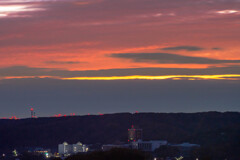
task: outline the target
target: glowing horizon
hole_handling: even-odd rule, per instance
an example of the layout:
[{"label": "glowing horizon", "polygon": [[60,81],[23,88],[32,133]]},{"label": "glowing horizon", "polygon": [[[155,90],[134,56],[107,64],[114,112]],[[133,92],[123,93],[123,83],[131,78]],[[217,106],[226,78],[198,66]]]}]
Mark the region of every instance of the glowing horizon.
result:
[{"label": "glowing horizon", "polygon": [[240,75],[176,75],[158,76],[148,76],[134,75],[132,76],[123,76],[103,77],[80,77],[66,78],[62,78],[60,79],[67,80],[134,80],[138,79],[145,80],[163,80],[167,79],[180,80],[184,78],[189,78],[189,80],[195,80],[202,79],[211,80],[209,79],[220,80],[227,79],[229,78],[233,80],[235,78],[240,78]]},{"label": "glowing horizon", "polygon": [[117,76],[99,77],[70,77],[66,78],[54,76],[17,76],[0,78],[1,79],[30,79],[28,78],[32,79],[37,78],[42,79],[47,78],[63,80],[164,80],[168,79],[177,80],[240,80],[240,74],[224,74],[222,75],[167,75],[155,76],[139,75],[121,76]]}]

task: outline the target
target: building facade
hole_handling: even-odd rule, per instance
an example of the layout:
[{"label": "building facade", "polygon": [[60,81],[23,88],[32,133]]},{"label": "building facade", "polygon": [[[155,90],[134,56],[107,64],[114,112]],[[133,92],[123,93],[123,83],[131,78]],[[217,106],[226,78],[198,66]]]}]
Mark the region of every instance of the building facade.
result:
[{"label": "building facade", "polygon": [[167,145],[169,143],[166,141],[158,141],[160,140],[156,141],[145,141],[139,140],[135,142],[132,142],[132,148],[135,149],[141,150],[143,151],[152,152],[156,150],[158,148],[163,145]]},{"label": "building facade", "polygon": [[69,144],[66,142],[62,143],[64,144],[59,144],[58,147],[58,153],[61,155],[67,155],[74,154],[82,152],[86,152],[88,151],[88,147],[85,145],[79,142],[76,144]]}]

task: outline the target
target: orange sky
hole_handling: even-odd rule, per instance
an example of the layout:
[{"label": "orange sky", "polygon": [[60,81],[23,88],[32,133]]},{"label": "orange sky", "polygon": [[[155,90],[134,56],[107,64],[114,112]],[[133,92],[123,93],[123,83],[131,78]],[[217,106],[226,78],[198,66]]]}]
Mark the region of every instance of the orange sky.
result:
[{"label": "orange sky", "polygon": [[[169,1],[161,0],[158,1],[154,0],[123,0],[119,1],[105,0],[39,0],[35,1],[31,0],[27,1],[23,0],[2,0],[0,3],[0,70],[17,66],[24,66],[30,68],[45,68],[54,70],[77,71],[140,68],[174,68],[205,69],[211,67],[224,67],[239,66],[240,62],[215,62],[211,63],[203,62],[197,63],[198,59],[204,58],[214,60],[240,60],[239,50],[240,34],[240,3],[236,0],[221,1],[219,0],[206,1],[176,0]],[[144,53],[150,53],[147,59],[151,58],[151,60],[142,59],[138,60],[126,57],[122,58],[118,58],[111,55],[122,53],[133,53],[137,55]],[[180,55],[179,59],[170,60],[171,58],[155,60],[149,56],[155,53],[162,53],[176,56]],[[181,56],[187,57],[186,61],[182,62]],[[191,62],[191,57],[197,57],[196,61]],[[18,75],[11,74],[7,77],[13,77]]]}]

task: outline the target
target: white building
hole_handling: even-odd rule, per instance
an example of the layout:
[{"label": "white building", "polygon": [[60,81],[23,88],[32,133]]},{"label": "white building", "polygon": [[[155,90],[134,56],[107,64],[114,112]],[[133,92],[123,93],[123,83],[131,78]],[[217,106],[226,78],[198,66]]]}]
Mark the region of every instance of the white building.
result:
[{"label": "white building", "polygon": [[69,144],[66,142],[62,143],[64,144],[59,144],[58,147],[58,153],[61,155],[67,155],[74,154],[82,152],[86,152],[88,151],[88,147],[85,145],[79,142],[76,144]]},{"label": "white building", "polygon": [[61,154],[70,154],[72,151],[72,145],[70,145],[66,142],[62,143],[64,144],[59,144],[58,147],[58,153]]},{"label": "white building", "polygon": [[132,142],[132,147],[133,149],[137,149],[139,150],[152,152],[156,149],[163,145],[167,145],[169,143],[166,141],[158,141],[160,140],[156,141],[145,141],[139,140],[135,142]]},{"label": "white building", "polygon": [[73,151],[73,153],[86,152],[88,151],[88,147],[84,144],[83,144],[80,142],[76,143],[78,144],[74,144],[72,145]]}]

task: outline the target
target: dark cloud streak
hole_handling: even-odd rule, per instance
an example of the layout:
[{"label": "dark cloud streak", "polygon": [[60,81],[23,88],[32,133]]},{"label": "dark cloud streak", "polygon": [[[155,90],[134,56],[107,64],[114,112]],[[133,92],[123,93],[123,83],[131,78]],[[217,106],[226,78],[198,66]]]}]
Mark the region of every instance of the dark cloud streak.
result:
[{"label": "dark cloud streak", "polygon": [[47,61],[44,63],[49,64],[55,64],[59,65],[64,64],[78,64],[85,63],[87,62],[73,61]]},{"label": "dark cloud streak", "polygon": [[114,54],[110,55],[110,57],[128,59],[132,60],[135,62],[146,62],[150,63],[169,64],[213,64],[232,63],[240,63],[240,60],[221,60],[208,58],[198,57],[186,56],[174,54],[166,53],[121,53],[117,54]]},{"label": "dark cloud streak", "polygon": [[205,49],[200,47],[194,46],[177,46],[175,47],[169,47],[161,49],[163,50],[171,50],[176,51],[180,50],[193,51],[200,51]]}]

